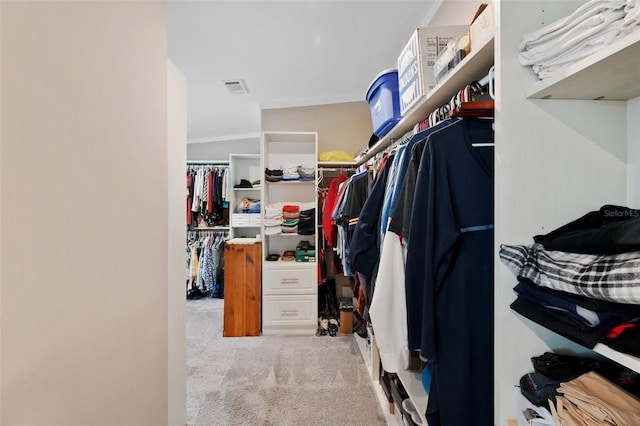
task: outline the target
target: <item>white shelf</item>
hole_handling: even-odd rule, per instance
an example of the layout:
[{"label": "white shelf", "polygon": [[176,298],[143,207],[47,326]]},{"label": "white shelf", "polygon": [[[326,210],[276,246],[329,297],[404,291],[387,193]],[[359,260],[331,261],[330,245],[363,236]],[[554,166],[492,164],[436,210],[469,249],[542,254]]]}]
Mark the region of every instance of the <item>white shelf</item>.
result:
[{"label": "white shelf", "polygon": [[286,261],[285,261],[280,258],[279,260],[275,261],[271,261],[265,260],[265,265],[268,269],[268,266],[290,266],[297,265],[294,267],[305,267],[311,265],[316,265],[316,261],[300,262],[294,260]]},{"label": "white shelf", "polygon": [[302,237],[315,238],[315,234],[306,235],[302,234],[294,233],[285,233],[279,232],[281,233],[273,234],[265,234],[265,237],[284,236],[282,237]]},{"label": "white shelf", "polygon": [[243,198],[260,198],[261,194],[261,186],[257,185],[250,188],[237,188],[232,186],[243,181],[253,182],[261,178],[263,174],[261,169],[260,154],[235,154],[231,153],[229,157],[230,166],[229,171],[229,190],[230,196],[229,203],[230,207],[231,237],[244,236],[249,233],[246,229],[254,229],[258,234],[260,227],[260,223],[255,224],[255,218],[260,218],[262,212],[248,213],[237,212],[236,208],[240,203]]},{"label": "white shelf", "polygon": [[425,416],[428,400],[428,396],[422,384],[421,372],[404,370],[397,373],[398,377],[402,383],[410,398],[420,415],[423,425],[427,425],[427,421]]},{"label": "white shelf", "polygon": [[[355,339],[365,364],[370,377],[373,379],[372,374],[371,351],[370,347],[368,347],[366,339],[364,339],[354,334],[354,339]],[[377,377],[376,380],[377,382]]]},{"label": "white shelf", "polygon": [[538,99],[569,99],[592,100],[598,99],[611,100],[626,100],[640,96],[640,31],[636,31],[589,56],[559,71],[553,76],[537,82],[527,93],[527,98]]},{"label": "white shelf", "polygon": [[267,185],[305,185],[305,184],[309,185],[313,185],[315,184],[315,180],[305,180],[307,181],[298,180],[284,181],[272,182],[264,180]]},{"label": "white shelf", "polygon": [[[634,357],[634,356],[619,352],[604,344],[598,343],[595,347],[591,349],[572,341],[577,347],[581,347],[595,352],[601,355],[635,371],[640,373],[640,358]],[[562,336],[554,331],[549,329],[522,315],[514,311],[515,316],[525,323],[534,333],[540,335],[541,330],[571,341],[569,338]]]},{"label": "white shelf", "polygon": [[390,145],[392,141],[401,137],[437,108],[449,102],[454,95],[468,84],[486,76],[494,61],[494,40],[492,37],[487,43],[471,53],[462,60],[454,70],[450,73],[411,109],[407,113],[391,130],[363,155],[358,158],[356,164],[361,164]]},{"label": "white shelf", "polygon": [[198,230],[207,231],[224,230],[228,230],[231,228],[228,226],[217,226],[213,227],[195,227],[190,231],[200,231]]},{"label": "white shelf", "polygon": [[593,350],[598,353],[618,363],[637,372],[640,372],[640,358],[635,357],[627,354],[621,353],[603,344],[600,343],[595,346]]},{"label": "white shelf", "polygon": [[331,162],[327,161],[321,162],[320,161],[316,164],[319,168],[324,167],[332,168],[347,167],[352,167],[355,165],[355,161],[351,162]]}]

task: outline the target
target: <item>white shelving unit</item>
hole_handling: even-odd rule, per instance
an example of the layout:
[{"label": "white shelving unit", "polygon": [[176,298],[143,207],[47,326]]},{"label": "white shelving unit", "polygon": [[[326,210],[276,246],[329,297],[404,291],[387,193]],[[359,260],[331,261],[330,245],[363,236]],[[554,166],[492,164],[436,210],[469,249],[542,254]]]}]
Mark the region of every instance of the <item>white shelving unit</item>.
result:
[{"label": "white shelving unit", "polygon": [[593,100],[626,100],[640,96],[640,31],[636,31],[603,48],[592,55],[558,72],[553,76],[536,83],[527,92],[527,97],[534,99],[570,99]]},{"label": "white shelving unit", "polygon": [[[495,129],[496,149],[495,240],[497,253],[500,244],[531,244],[533,235],[546,233],[605,204],[628,205],[633,199],[630,194],[639,190],[637,181],[629,178],[635,159],[627,154],[630,147],[639,145],[636,134],[627,131],[640,112],[636,99],[640,94],[640,31],[631,34],[540,82],[530,68],[521,66],[518,61],[518,46],[524,34],[571,14],[586,1],[535,1],[527,2],[496,2],[496,24],[499,29],[496,41],[496,106]],[[597,353],[640,372],[640,360],[600,344],[591,351],[517,315],[508,306],[516,298],[512,289],[517,280],[496,257],[495,270],[495,424],[504,424],[517,417],[519,392],[516,387],[521,376],[533,370],[530,359],[547,351],[567,352],[587,355]]]},{"label": "white shelving unit", "polygon": [[[527,92],[527,97],[533,99],[609,100],[625,101],[640,96],[640,31],[636,31],[603,48],[592,55],[558,72],[553,76],[535,83]],[[593,351],[635,371],[640,372],[640,358],[619,352],[603,344],[599,344],[594,347]]]},{"label": "white shelving unit", "polygon": [[[527,97],[533,99],[611,100],[625,101],[640,96],[640,31],[636,31],[600,50],[594,54],[560,71],[553,76],[544,80],[536,82],[527,92]],[[598,344],[592,350],[597,353],[635,371],[640,372],[640,358],[619,352],[603,344]]]},{"label": "white shelving unit", "polygon": [[243,237],[254,238],[260,234],[261,218],[261,212],[255,213],[243,213],[238,211],[238,206],[243,198],[260,199],[261,193],[261,186],[255,186],[251,188],[234,188],[235,185],[240,184],[242,179],[252,182],[262,179],[262,171],[260,167],[260,154],[229,154],[230,173],[228,193],[230,194],[229,209],[230,233],[230,238]]},{"label": "white shelving unit", "polygon": [[[282,254],[286,251],[294,251],[301,241],[308,241],[317,249],[317,230],[314,223],[314,233],[310,235],[290,234],[278,233],[274,235],[265,234],[263,227],[261,236],[263,241],[262,334],[298,334],[313,335],[317,327],[317,264],[315,260],[307,262],[287,261],[266,261],[268,254]],[[281,169],[284,164],[295,164],[307,168],[311,167],[315,169],[317,156],[317,132],[265,132],[262,136],[261,159],[261,173],[266,169]],[[267,182],[263,175],[261,196],[263,211],[267,206],[291,204],[300,206],[300,210],[314,209],[316,220],[318,215],[317,208],[317,181],[295,181]]]}]

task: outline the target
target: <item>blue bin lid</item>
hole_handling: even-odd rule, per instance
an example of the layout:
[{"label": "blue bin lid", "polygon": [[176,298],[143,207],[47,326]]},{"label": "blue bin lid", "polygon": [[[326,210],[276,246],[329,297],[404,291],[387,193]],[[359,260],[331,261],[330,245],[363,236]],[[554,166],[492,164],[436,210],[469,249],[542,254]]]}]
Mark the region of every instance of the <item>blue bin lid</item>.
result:
[{"label": "blue bin lid", "polygon": [[367,102],[369,102],[373,94],[378,88],[381,85],[395,78],[397,84],[398,77],[398,73],[397,69],[388,69],[383,71],[377,75],[369,86],[367,93],[365,98]]}]

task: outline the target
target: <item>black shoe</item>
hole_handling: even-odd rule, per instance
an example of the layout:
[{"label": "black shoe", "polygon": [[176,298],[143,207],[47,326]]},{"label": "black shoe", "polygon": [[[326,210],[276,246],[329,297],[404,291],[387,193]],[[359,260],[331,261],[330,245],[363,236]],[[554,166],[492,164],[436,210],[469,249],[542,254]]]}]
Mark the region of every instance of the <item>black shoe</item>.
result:
[{"label": "black shoe", "polygon": [[330,336],[335,337],[337,334],[339,327],[336,319],[331,319],[329,320],[328,331]]},{"label": "black shoe", "polygon": [[363,338],[367,338],[368,333],[366,321],[362,318],[358,312],[354,310],[353,317],[354,317],[354,321],[353,330],[359,337]]}]

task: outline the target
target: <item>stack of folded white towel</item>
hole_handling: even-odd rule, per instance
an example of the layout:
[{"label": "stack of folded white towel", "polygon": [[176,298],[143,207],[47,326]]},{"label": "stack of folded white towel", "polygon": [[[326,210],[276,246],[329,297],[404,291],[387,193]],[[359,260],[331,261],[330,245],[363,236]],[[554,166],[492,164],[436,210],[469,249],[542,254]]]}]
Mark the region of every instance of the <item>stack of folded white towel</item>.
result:
[{"label": "stack of folded white towel", "polygon": [[265,235],[272,235],[281,233],[282,214],[282,210],[281,206],[274,205],[270,205],[265,207],[264,212],[264,218],[263,222],[264,230]]},{"label": "stack of folded white towel", "polygon": [[599,49],[626,35],[640,28],[640,0],[591,0],[566,17],[558,20],[538,30],[525,34],[520,45],[522,52],[519,56],[520,64],[531,66],[540,79],[544,79],[555,72],[590,55]]}]

